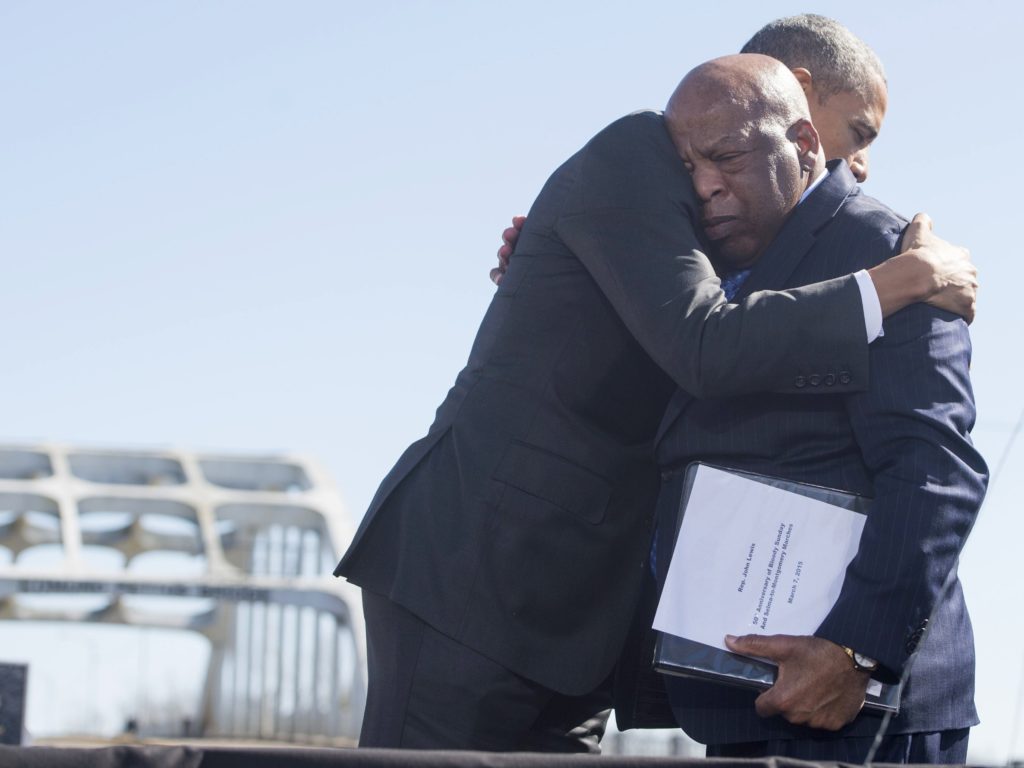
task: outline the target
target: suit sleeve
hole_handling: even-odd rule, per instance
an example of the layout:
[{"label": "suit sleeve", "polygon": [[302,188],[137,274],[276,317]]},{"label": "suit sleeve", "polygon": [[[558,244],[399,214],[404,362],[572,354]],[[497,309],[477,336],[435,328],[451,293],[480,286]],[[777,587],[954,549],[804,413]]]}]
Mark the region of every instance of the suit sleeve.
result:
[{"label": "suit sleeve", "polygon": [[847,276],[793,290],[755,293],[738,304],[728,304],[710,262],[701,251],[693,224],[695,200],[690,181],[660,119],[624,119],[598,135],[584,151],[579,173],[554,232],[583,264],[634,337],[681,388],[698,397],[725,396],[767,391],[801,393],[803,371],[844,372],[830,392],[862,391],[868,384],[868,354],[863,307],[855,278]]},{"label": "suit sleeve", "polygon": [[976,416],[969,374],[971,346],[966,324],[959,318],[924,305],[914,305],[894,315],[886,325],[885,335],[871,346],[872,375],[868,391],[847,398],[850,421],[875,487],[858,554],[849,566],[839,599],[816,634],[877,659],[892,679],[899,676],[918,643],[947,578],[951,575],[985,493],[988,468],[968,437]]},{"label": "suit sleeve", "polygon": [[[809,370],[841,370],[848,373],[832,392],[863,390],[868,380],[868,350],[860,292],[852,275],[796,289],[753,293],[739,304],[728,304],[709,260],[693,246],[692,224],[685,217],[631,210],[613,210],[585,214],[561,220],[558,233],[579,256],[627,327],[647,352],[683,389],[697,397],[728,396],[765,391],[801,393],[800,373]],[[681,241],[680,233],[690,232],[691,242]]]}]

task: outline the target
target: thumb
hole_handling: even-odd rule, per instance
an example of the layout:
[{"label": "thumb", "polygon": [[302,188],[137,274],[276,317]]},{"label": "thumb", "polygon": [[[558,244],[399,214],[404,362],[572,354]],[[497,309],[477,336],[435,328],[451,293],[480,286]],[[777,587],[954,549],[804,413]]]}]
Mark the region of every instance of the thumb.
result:
[{"label": "thumb", "polygon": [[919,212],[913,218],[911,222],[912,225],[916,225],[924,228],[929,232],[933,230],[933,221],[927,213]]},{"label": "thumb", "polygon": [[787,646],[782,637],[777,635],[749,635],[739,636],[725,635],[726,646],[732,651],[744,655],[767,659],[778,662],[782,660],[786,653]]}]

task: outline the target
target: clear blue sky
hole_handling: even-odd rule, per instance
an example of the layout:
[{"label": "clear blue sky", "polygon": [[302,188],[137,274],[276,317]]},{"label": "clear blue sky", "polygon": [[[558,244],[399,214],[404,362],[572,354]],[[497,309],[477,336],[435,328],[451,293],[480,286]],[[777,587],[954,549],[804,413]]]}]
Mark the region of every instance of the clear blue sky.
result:
[{"label": "clear blue sky", "polygon": [[[1024,277],[1014,226],[1018,221],[1013,166],[1023,122],[1016,55],[1024,22],[1021,4],[1009,2],[792,3],[572,2],[135,2],[4,0],[0,5],[0,246],[5,272],[0,298],[7,324],[1,347],[5,364],[0,441],[48,439],[112,446],[179,446],[237,451],[307,451],[329,466],[354,516],[362,513],[378,482],[407,443],[422,435],[465,356],[493,289],[487,278],[499,234],[511,215],[525,211],[549,172],[604,124],[634,108],[661,107],[680,75],[702,60],[736,49],[770,18],[811,10],[838,18],[875,48],[888,69],[891,108],[875,151],[867,191],[907,214],[926,209],[943,235],[972,248],[983,280],[973,371],[980,414],[975,439],[995,466],[1024,407],[1019,313],[1013,296]],[[1024,733],[1010,741],[1024,653],[1024,618],[1018,610],[1024,440],[1009,454],[965,553],[962,573],[979,640],[978,700],[984,724],[974,732],[972,759],[991,763],[1024,756]]]}]

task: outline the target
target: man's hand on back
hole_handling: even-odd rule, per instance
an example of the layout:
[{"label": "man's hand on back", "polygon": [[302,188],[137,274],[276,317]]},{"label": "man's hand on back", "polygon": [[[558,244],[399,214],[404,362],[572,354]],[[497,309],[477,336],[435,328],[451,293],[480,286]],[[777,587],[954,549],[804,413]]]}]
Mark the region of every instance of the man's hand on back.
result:
[{"label": "man's hand on back", "polygon": [[977,269],[971,261],[968,249],[948,243],[933,233],[933,222],[927,214],[918,213],[905,231],[902,243],[903,252],[915,250],[923,253],[935,270],[936,293],[926,300],[929,304],[964,316],[969,324],[973,319],[978,286]]},{"label": "man's hand on back", "polygon": [[490,278],[495,285],[499,285],[506,271],[521,229],[526,220],[525,216],[513,216],[511,227],[505,229],[502,234],[503,245],[497,251],[498,266],[490,270]]},{"label": "man's hand on back", "polygon": [[969,251],[937,237],[932,231],[932,220],[925,214],[918,213],[904,234],[901,254],[867,271],[875,285],[884,318],[912,303],[924,302],[962,316],[969,324],[974,318],[978,285],[976,268],[971,260]]},{"label": "man's hand on back", "polygon": [[779,666],[775,684],[756,699],[755,709],[762,718],[780,715],[793,724],[834,731],[839,729],[854,719],[862,708],[869,679],[869,673],[857,671],[842,648],[831,641],[811,636],[767,635],[748,635],[740,637],[726,636],[726,645],[736,653],[770,660]]}]

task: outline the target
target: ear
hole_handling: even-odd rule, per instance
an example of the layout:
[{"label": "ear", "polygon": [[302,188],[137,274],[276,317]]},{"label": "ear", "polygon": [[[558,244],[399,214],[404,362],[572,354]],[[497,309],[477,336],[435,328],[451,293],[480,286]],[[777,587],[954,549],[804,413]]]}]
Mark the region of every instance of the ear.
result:
[{"label": "ear", "polygon": [[789,134],[797,149],[802,172],[810,172],[814,167],[821,150],[819,135],[810,120],[802,118],[791,126]]},{"label": "ear", "polygon": [[805,95],[809,102],[813,91],[813,79],[810,71],[802,67],[798,67],[790,70],[800,84]]}]

